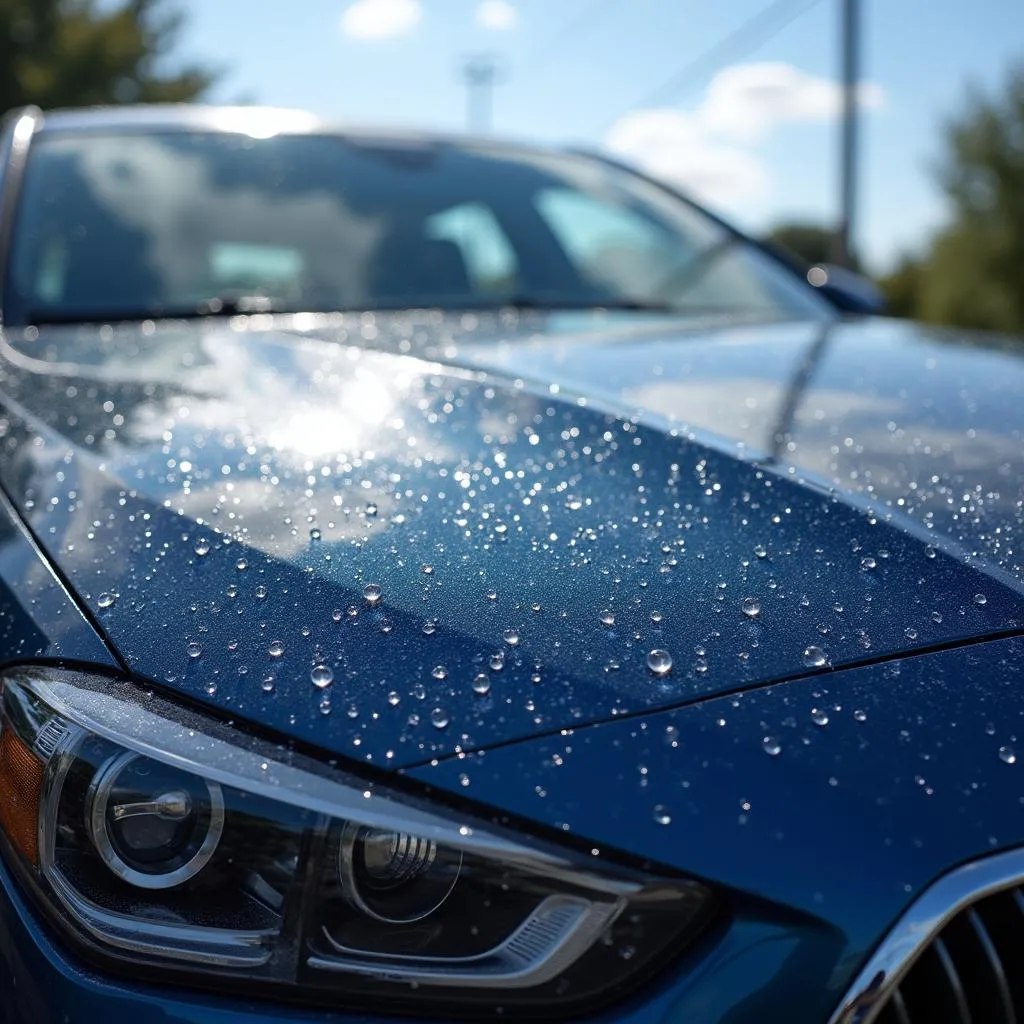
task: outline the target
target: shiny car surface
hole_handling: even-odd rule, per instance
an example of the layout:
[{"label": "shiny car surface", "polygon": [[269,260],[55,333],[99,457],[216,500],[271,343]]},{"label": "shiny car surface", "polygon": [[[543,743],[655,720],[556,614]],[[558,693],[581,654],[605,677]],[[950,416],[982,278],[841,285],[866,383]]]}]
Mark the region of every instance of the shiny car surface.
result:
[{"label": "shiny car surface", "polygon": [[209,107],[18,114],[7,123],[2,201],[3,329],[0,338],[0,679],[0,1021],[222,1022],[501,1019],[698,1022],[840,1022],[1022,1019],[1024,712],[1019,696],[1024,638],[1024,357],[1017,341],[841,315],[792,270],[665,188],[595,157],[483,141],[337,131],[296,113]]}]

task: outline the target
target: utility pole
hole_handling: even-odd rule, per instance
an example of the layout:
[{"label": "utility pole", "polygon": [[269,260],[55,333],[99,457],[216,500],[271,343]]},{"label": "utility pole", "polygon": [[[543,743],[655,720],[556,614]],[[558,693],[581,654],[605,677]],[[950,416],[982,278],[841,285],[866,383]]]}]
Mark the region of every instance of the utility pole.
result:
[{"label": "utility pole", "polygon": [[497,67],[493,57],[486,55],[479,55],[468,58],[463,68],[467,91],[467,128],[471,133],[483,134],[490,131],[492,121],[493,89],[497,76]]},{"label": "utility pole", "polygon": [[853,264],[857,187],[858,153],[858,88],[860,76],[860,0],[838,0],[841,4],[841,48],[842,114],[840,145],[840,220],[835,234],[833,262],[850,269]]}]

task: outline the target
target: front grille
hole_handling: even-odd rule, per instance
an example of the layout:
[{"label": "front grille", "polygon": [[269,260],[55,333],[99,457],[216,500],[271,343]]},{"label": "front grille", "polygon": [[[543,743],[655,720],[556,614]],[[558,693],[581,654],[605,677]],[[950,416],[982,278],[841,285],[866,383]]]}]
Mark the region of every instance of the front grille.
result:
[{"label": "front grille", "polygon": [[1024,891],[1020,888],[1007,888],[973,902],[962,909],[928,942],[908,971],[888,994],[880,1013],[874,1019],[875,1024],[1024,1024]]}]

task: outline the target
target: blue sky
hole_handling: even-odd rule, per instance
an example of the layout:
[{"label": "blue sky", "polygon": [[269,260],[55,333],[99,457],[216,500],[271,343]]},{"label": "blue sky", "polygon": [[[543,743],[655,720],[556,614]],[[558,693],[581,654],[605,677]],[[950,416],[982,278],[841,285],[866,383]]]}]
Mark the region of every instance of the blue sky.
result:
[{"label": "blue sky", "polygon": [[[503,71],[494,99],[494,130],[505,135],[549,142],[607,146],[686,186],[745,228],[756,230],[787,218],[829,219],[835,215],[836,75],[838,0],[821,0],[754,51],[735,53],[654,108],[641,102],[676,72],[766,6],[766,0],[357,0],[182,0],[189,18],[179,51],[225,68],[212,98],[304,107],[327,117],[358,123],[460,129],[465,125],[466,97],[460,69],[467,55],[493,52]],[[1010,0],[864,0],[864,105],[859,246],[873,267],[884,269],[900,250],[918,245],[943,218],[943,202],[930,177],[930,163],[938,156],[941,120],[962,102],[968,81],[996,88],[1013,59],[1024,60],[1024,1]]]}]

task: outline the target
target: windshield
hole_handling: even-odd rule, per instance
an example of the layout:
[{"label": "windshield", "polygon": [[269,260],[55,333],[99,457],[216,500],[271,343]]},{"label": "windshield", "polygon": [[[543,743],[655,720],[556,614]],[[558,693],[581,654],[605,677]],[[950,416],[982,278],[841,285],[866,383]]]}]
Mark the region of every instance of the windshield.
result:
[{"label": "windshield", "polygon": [[809,289],[753,247],[738,241],[718,223],[649,181],[593,158],[481,144],[353,138],[327,134],[281,135],[268,138],[208,131],[41,134],[33,145],[18,209],[4,295],[5,323],[19,324],[263,310],[302,311],[428,307],[459,309],[518,305],[557,308],[613,307],[748,314],[774,318],[820,314],[823,306]]}]

